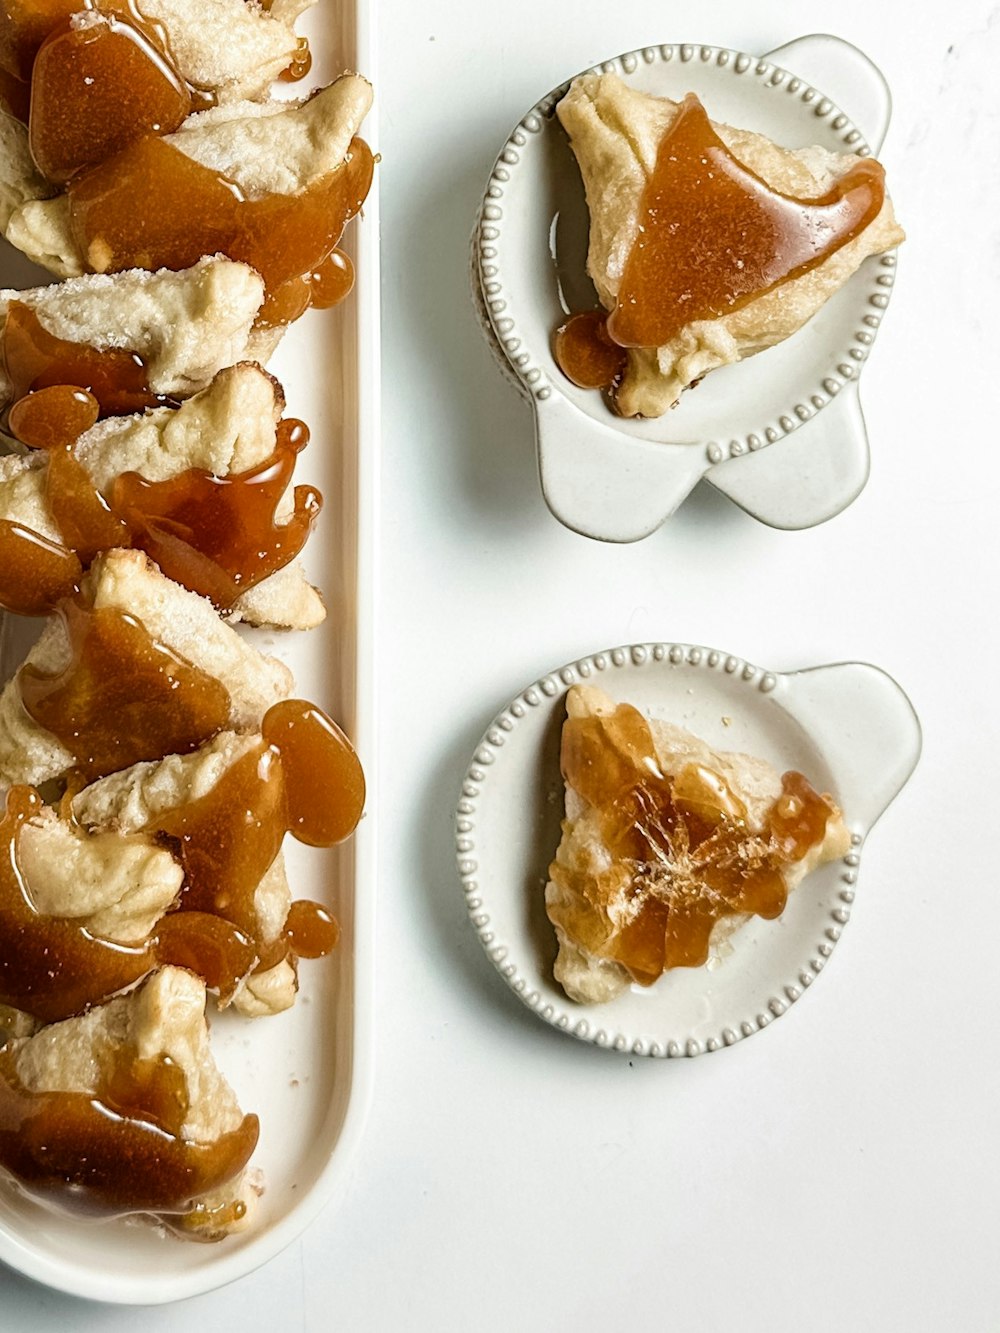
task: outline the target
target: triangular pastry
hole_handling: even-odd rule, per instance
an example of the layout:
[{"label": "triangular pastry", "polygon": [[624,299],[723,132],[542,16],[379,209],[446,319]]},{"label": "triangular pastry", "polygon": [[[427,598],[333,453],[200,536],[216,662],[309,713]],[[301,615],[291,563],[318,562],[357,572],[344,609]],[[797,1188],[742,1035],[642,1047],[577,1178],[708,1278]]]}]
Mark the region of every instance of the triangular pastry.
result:
[{"label": "triangular pastry", "polygon": [[[73,818],[84,828],[122,839],[147,834],[166,813],[209,795],[232,767],[258,744],[261,737],[224,732],[192,754],[168,756],[158,761],[141,763],[90,784],[72,799]],[[242,979],[231,1002],[236,1010],[249,1018],[280,1012],[293,1004],[297,990],[296,969],[288,958]],[[253,892],[254,940],[265,947],[280,939],[292,901],[283,856],[280,850]]]},{"label": "triangular pastry", "polygon": [[[302,101],[240,102],[191,115],[177,132],[162,137],[164,141],[194,161],[228,178],[252,201],[270,195],[295,196],[339,168],[372,103],[372,86],[361,76],[349,73]],[[11,201],[5,232],[7,239],[33,261],[64,277],[104,268],[99,255],[84,255],[71,227],[69,197],[54,193],[47,183],[30,202],[14,203],[27,196],[33,187],[28,177],[17,178],[18,163],[26,167],[24,156],[17,149],[15,132],[8,129],[13,144],[0,181],[0,197]]]},{"label": "triangular pastry", "polygon": [[[266,657],[221,620],[207,600],[165,578],[147,556],[135,550],[113,550],[98,556],[82,582],[82,606],[99,611],[105,610],[136,620],[152,641],[161,645],[228,697],[221,726],[244,732],[257,732],[267,708],[290,693],[292,678],[288,668],[274,658]],[[21,695],[26,671],[34,677],[56,677],[71,667],[72,657],[66,621],[54,616],[26,658],[24,665],[0,693],[0,789],[22,782],[36,786],[68,774],[79,762],[65,743],[28,715]]]},{"label": "triangular pastry", "polygon": [[[179,272],[131,270],[111,275],[88,274],[45,287],[0,291],[0,337],[12,306],[24,306],[33,312],[45,332],[60,340],[99,349],[126,349],[142,360],[151,393],[175,399],[185,398],[205,387],[220,369],[246,359],[257,360],[253,324],[263,298],[263,284],[252,268],[220,256],[206,257],[193,267]],[[6,401],[10,392],[10,378],[0,365],[0,401]]]},{"label": "triangular pastry", "polygon": [[569,690],[560,757],[566,788],[566,821],[546,889],[546,908],[560,944],[554,975],[571,998],[585,1004],[609,1000],[634,981],[647,986],[672,967],[702,965],[749,915],[778,916],[788,895],[811,869],[850,850],[850,836],[833,798],[816,793],[799,773],[780,776],[766,761],[743,754],[713,751],[706,743],[671,723],[647,719],[629,704],[617,704],[597,688],[576,686]]},{"label": "triangular pastry", "polygon": [[[108,501],[117,477],[132,471],[150,482],[163,482],[194,468],[222,477],[244,473],[258,467],[274,455],[284,399],[279,383],[253,363],[241,363],[219,372],[209,386],[177,408],[152,409],[141,415],[104,418],[80,436],[71,450],[100,494]],[[229,609],[228,619],[284,628],[313,628],[324,620],[325,610],[320,593],[306,581],[299,562],[293,562],[245,591]],[[0,457],[0,519],[19,524],[58,544],[62,537],[46,499],[49,454],[38,449],[27,454]],[[275,522],[286,525],[294,510],[290,488],[278,503]],[[264,587],[276,578],[275,587]]]},{"label": "triangular pastry", "polygon": [[[615,407],[624,416],[659,417],[678,401],[682,391],[713,369],[737,361],[780,342],[801,328],[844,283],[867,257],[891,249],[904,239],[887,194],[875,217],[815,267],[790,278],[730,312],[688,321],[660,346],[627,346],[626,364],[614,394]],[[568,134],[583,177],[591,220],[587,268],[604,309],[614,312],[644,216],[644,194],[656,166],[660,147],[686,105],[640,91],[613,74],[591,74],[576,78],[556,110]],[[803,201],[822,199],[865,160],[854,155],[833,153],[820,147],[787,150],[760,134],[713,122],[711,128],[740,163],[774,191]]]},{"label": "triangular pastry", "polygon": [[[10,1039],[0,1052],[0,1114],[0,1163],[30,1192],[59,1203],[82,1194],[96,1214],[142,1213],[197,1239],[212,1240],[248,1226],[261,1185],[245,1165],[257,1141],[257,1117],[243,1115],[234,1093],[216,1066],[209,1046],[204,985],[188,972],[171,966],[157,971],[138,989],[78,1016],[43,1028],[31,1037]],[[22,1135],[3,1127],[22,1123],[31,1116],[32,1135]]]}]

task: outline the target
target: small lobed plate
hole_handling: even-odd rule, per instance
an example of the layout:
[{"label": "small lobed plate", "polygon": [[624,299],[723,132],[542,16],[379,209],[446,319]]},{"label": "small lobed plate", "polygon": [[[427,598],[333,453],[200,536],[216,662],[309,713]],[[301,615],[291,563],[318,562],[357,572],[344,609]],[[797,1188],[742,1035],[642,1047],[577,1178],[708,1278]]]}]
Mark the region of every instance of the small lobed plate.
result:
[{"label": "small lobed plate", "polygon": [[[865,663],[844,663],[785,673],[766,671],[722,651],[699,646],[656,643],[620,647],[574,661],[525,688],[498,714],[476,749],[463,785],[456,825],[459,870],[471,921],[490,960],[521,1000],[554,1028],[601,1047],[658,1057],[692,1056],[729,1046],[767,1026],[808,988],[824,967],[851,913],[865,836],[914,771],[921,748],[920,724],[905,693],[884,671]],[[729,953],[712,967],[673,970],[648,989],[634,985],[602,1006],[570,1002],[551,974],[557,945],[543,905],[547,868],[558,846],[564,799],[558,752],[567,690],[577,682],[598,685],[617,701],[629,701],[647,715],[682,725],[717,749],[744,752],[769,760],[779,771],[797,769],[838,801],[852,836],[852,849],[843,859],[818,868],[790,897],[782,916],[772,922],[753,917],[733,935]]]},{"label": "small lobed plate", "polygon": [[[697,392],[688,391],[672,411],[655,421],[617,418],[597,391],[580,390],[562,375],[553,358],[551,337],[569,309],[590,309],[599,303],[585,270],[589,221],[580,173],[554,109],[570,79],[526,112],[503,147],[486,189],[473,242],[474,295],[486,335],[504,368],[533,405],[541,485],[549,508],[566,526],[593,538],[626,543],[646,536],[662,524],[703,477],[760,521],[784,530],[815,526],[842,511],[860,493],[868,478],[869,452],[857,383],[892,292],[896,255],[873,256],[801,331],[779,345],[747,360],[712,372]],[[811,34],[759,57],[703,44],[643,47],[592,68],[615,73],[640,90],[676,99],[697,92],[715,119],[758,131],[791,148],[817,144],[836,152],[877,153],[890,122],[891,98],[883,76],[863,52],[837,37]]]}]

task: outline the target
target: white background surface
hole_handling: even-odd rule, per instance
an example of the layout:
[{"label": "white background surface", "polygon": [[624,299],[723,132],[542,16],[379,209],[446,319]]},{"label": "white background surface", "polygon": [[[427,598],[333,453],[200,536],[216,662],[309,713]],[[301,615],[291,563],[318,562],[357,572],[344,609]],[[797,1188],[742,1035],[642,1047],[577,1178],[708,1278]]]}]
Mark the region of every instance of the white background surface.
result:
[{"label": "white background surface", "polygon": [[[473,0],[382,0],[381,101],[384,357],[381,873],[375,1102],[351,1187],[291,1250],[232,1289],[147,1312],[81,1304],[0,1270],[0,1330],[282,1330],[591,1330],[635,1325],[676,1330],[993,1330],[1000,1326],[1000,1218],[996,808],[996,570],[1000,466],[996,428],[1000,173],[1000,9],[977,0],[931,5],[719,0],[699,12],[673,11],[659,0],[521,0],[490,8]],[[882,155],[907,239],[895,295],[861,388],[873,446],[873,478],[851,510],[819,530],[787,535],[763,528],[711,492],[699,492],[665,530],[633,548],[602,547],[564,531],[546,512],[536,484],[529,411],[495,371],[468,302],[468,240],[479,195],[496,151],[520,113],[552,86],[587,63],[651,42],[696,40],[760,52],[812,30],[830,30],[863,46],[884,70],[895,94],[895,117]],[[870,839],[851,923],[826,973],[786,1017],[752,1040],[695,1062],[644,1062],[585,1047],[550,1031],[508,995],[468,925],[453,863],[451,813],[469,753],[498,706],[535,676],[579,654],[643,638],[709,643],[779,670],[845,658],[870,659],[892,672],[910,693],[925,726],[925,754],[913,780]]]}]

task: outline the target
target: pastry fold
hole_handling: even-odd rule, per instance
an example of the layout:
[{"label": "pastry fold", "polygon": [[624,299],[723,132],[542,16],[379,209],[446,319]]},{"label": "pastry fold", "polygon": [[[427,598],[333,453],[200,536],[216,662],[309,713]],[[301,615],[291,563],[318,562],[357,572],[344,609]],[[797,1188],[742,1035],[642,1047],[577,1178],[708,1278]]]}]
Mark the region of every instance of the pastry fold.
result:
[{"label": "pastry fold", "polygon": [[[613,74],[587,74],[576,79],[557,107],[558,117],[567,131],[583,178],[590,218],[587,270],[604,308],[614,310],[628,257],[637,236],[645,187],[654,170],[660,144],[680,110],[680,103],[639,91]],[[817,266],[724,316],[690,322],[668,343],[657,348],[628,348],[626,370],[614,398],[622,416],[659,417],[677,403],[684,389],[715,368],[738,361],[788,338],[806,323],[868,257],[893,248],[905,238],[887,194],[880,212],[866,228]],[[776,191],[802,198],[821,198],[860,160],[856,155],[835,153],[818,146],[794,150],[783,148],[761,134],[713,122],[714,130],[735,156]]]}]

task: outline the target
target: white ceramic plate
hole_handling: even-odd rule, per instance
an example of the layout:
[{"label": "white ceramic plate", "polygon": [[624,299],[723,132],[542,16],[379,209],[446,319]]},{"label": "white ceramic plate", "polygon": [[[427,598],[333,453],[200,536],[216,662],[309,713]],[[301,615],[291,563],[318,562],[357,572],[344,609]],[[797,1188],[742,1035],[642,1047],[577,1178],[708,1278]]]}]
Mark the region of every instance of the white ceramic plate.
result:
[{"label": "white ceramic plate", "polygon": [[[611,413],[599,392],[578,389],[560,373],[552,355],[552,334],[569,309],[591,309],[598,301],[585,271],[588,218],[580,174],[554,111],[568,81],[527,112],[504,145],[488,184],[474,241],[474,290],[487,337],[534,408],[541,483],[547,504],[563,523],[586,536],[626,542],[646,536],[665,520],[703,477],[750,513],[775,528],[810,527],[839,513],[862,489],[868,477],[868,444],[858,394],[858,379],[890,297],[896,256],[872,257],[799,333],[778,346],[736,365],[714,370],[697,392],[687,392],[674,410],[658,420],[624,420]],[[808,36],[759,57],[705,45],[650,46],[598,65],[645,91],[677,99],[694,90],[717,120],[754,129],[791,148],[817,143],[833,151],[877,152],[888,126],[891,102],[885,81],[870,60],[850,44],[830,36]]]},{"label": "white ceramic plate", "polygon": [[[316,532],[304,555],[310,579],[323,589],[330,615],[321,629],[288,636],[240,630],[293,667],[299,694],[316,700],[342,722],[360,753],[368,782],[367,812],[351,842],[326,852],[285,840],[293,894],[332,904],[344,932],[332,958],[302,964],[300,997],[290,1012],[254,1022],[210,1012],[213,1050],[245,1109],[261,1116],[261,1139],[252,1164],[261,1167],[267,1180],[257,1225],[250,1233],[207,1246],[162,1236],[143,1224],[80,1222],[50,1213],[4,1188],[0,1193],[0,1259],[43,1283],[80,1296],[120,1303],[160,1303],[195,1295],[239,1278],[265,1262],[296,1238],[327,1201],[343,1190],[371,1092],[375,858],[375,571],[378,465],[378,173],[363,216],[347,233],[358,276],[355,294],[336,311],[309,313],[290,331],[269,367],[285,386],[289,411],[312,426],[312,442],[300,459],[297,479],[318,483],[327,501]],[[374,6],[325,0],[302,26],[311,38],[318,84],[349,66],[376,82]],[[11,621],[4,653],[5,675],[19,663],[38,623]],[[48,280],[3,247],[0,285],[24,286]],[[362,133],[377,148],[377,120],[370,114]]]},{"label": "white ceramic plate", "polygon": [[[851,662],[784,674],[763,670],[725,652],[691,645],[644,644],[612,649],[571,663],[530,685],[500,712],[477,748],[465,779],[456,822],[459,868],[471,920],[491,961],[521,1000],[555,1028],[600,1046],[652,1056],[691,1056],[725,1047],[767,1026],[806,990],[823,968],[850,916],[865,837],[914,769],[922,745],[919,724],[907,697],[892,679],[874,666]],[[718,749],[746,752],[770,761],[780,772],[795,768],[837,799],[852,835],[853,848],[843,860],[820,867],[794,892],[778,920],[751,919],[731,938],[732,950],[716,967],[670,971],[651,989],[633,986],[603,1006],[571,1002],[552,977],[556,938],[544,911],[544,885],[560,836],[564,791],[559,769],[559,744],[568,687],[581,681],[599,686],[617,701],[629,701],[646,714],[682,725]]]}]

